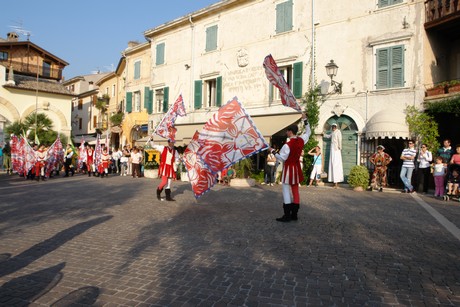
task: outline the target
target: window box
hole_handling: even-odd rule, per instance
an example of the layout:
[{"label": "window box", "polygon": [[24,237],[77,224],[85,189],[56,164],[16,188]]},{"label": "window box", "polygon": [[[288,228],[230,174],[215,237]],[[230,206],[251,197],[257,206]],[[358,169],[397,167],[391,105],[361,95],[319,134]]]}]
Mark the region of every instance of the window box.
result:
[{"label": "window box", "polygon": [[444,94],[447,92],[447,88],[446,85],[442,84],[426,90],[426,96],[435,96]]},{"label": "window box", "polygon": [[456,93],[460,92],[460,81],[456,80],[452,80],[454,81],[449,82],[449,84],[447,88],[448,93]]}]

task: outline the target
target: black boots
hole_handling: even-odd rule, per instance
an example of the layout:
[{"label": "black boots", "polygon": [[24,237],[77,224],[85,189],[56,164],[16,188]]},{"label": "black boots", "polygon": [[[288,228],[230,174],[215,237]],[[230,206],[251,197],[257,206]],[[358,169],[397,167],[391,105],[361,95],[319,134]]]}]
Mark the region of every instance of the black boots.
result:
[{"label": "black boots", "polygon": [[276,221],[283,222],[288,222],[292,220],[297,222],[298,218],[297,214],[300,206],[298,205],[300,204],[283,204],[284,215],[280,218],[276,218]]},{"label": "black boots", "polygon": [[291,204],[291,220],[297,221],[298,219],[297,214],[300,206],[298,205],[300,204]]},{"label": "black boots", "polygon": [[165,189],[166,196],[166,200],[169,201],[175,201],[171,196],[171,189]]},{"label": "black boots", "polygon": [[161,195],[161,194],[163,190],[164,189],[158,189],[157,187],[157,193],[156,191],[157,195],[157,199],[160,200],[162,200]]},{"label": "black boots", "polygon": [[292,204],[283,204],[284,215],[282,217],[278,218],[276,218],[276,221],[283,222],[289,222],[291,219],[291,208]]}]

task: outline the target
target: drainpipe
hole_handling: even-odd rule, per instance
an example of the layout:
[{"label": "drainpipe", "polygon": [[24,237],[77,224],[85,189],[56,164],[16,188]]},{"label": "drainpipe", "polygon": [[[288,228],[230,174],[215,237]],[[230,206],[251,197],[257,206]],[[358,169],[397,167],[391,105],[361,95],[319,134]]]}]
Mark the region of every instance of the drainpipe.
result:
[{"label": "drainpipe", "polygon": [[192,16],[190,14],[189,19],[189,20],[191,27],[191,47],[190,52],[191,50],[191,60],[190,67],[191,65],[190,74],[190,88],[189,107],[189,111],[192,110],[193,103],[193,99],[194,95],[193,96],[194,84],[194,79],[193,81],[194,73],[194,67],[195,69],[194,60],[194,40],[195,42],[194,31],[195,25],[192,20]]},{"label": "drainpipe", "polygon": [[312,32],[312,36],[311,49],[312,47],[311,56],[311,89],[313,90],[315,87],[315,27],[314,14],[315,0],[312,0],[311,9],[311,22]]}]

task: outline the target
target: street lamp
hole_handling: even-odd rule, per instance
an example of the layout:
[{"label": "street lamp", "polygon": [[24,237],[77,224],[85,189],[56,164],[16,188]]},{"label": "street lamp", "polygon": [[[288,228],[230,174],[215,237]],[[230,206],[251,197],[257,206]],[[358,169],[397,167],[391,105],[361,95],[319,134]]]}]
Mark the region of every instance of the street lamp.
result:
[{"label": "street lamp", "polygon": [[340,83],[332,79],[337,75],[338,67],[335,63],[334,60],[330,60],[330,62],[325,66],[327,75],[331,78],[331,86],[335,87],[334,88],[332,92],[329,94],[341,94],[342,92],[342,85],[341,81]]}]

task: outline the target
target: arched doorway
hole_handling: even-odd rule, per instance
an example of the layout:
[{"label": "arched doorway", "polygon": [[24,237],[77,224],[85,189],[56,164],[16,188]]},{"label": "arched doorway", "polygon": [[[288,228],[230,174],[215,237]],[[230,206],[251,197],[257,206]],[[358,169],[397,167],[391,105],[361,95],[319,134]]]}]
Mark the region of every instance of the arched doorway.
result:
[{"label": "arched doorway", "polygon": [[[357,132],[358,130],[357,126],[354,120],[346,115],[339,116],[341,117],[335,116],[329,118],[323,127],[323,131],[327,133],[332,133],[331,124],[336,123],[338,127],[342,134],[342,157],[344,178],[346,182],[347,181],[351,168],[357,164],[358,136]],[[323,138],[323,149],[322,151],[324,155],[324,168],[326,172],[328,172],[329,164],[329,156],[331,143],[331,139]]]}]

